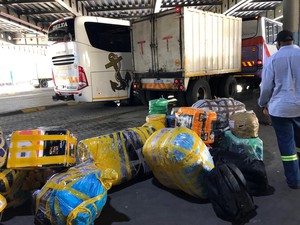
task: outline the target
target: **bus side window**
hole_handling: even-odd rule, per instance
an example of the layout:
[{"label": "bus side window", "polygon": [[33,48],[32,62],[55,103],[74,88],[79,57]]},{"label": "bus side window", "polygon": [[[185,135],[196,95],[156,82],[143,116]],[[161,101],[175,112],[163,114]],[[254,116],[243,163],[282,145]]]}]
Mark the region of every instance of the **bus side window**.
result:
[{"label": "bus side window", "polygon": [[96,48],[107,51],[112,52],[130,52],[131,50],[130,35],[130,30],[128,26],[115,25],[111,24],[107,24],[91,22],[86,22],[85,24],[85,28],[91,45]]}]

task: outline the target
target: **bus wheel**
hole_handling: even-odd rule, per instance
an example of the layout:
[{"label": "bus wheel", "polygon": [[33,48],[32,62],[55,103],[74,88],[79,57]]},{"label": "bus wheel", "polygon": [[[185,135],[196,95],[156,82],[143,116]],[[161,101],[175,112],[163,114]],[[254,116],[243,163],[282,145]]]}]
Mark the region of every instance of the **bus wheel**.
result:
[{"label": "bus wheel", "polygon": [[211,99],[211,90],[209,84],[206,80],[202,79],[197,79],[199,80],[192,81],[189,85],[186,94],[186,101],[188,106],[190,106],[197,101],[201,99]]},{"label": "bus wheel", "polygon": [[230,76],[222,78],[219,84],[220,84],[219,89],[220,97],[233,98],[236,96],[237,92],[237,81],[234,77]]},{"label": "bus wheel", "polygon": [[42,79],[41,81],[40,79],[40,87],[45,88],[49,87],[48,86],[48,81],[46,79]]}]

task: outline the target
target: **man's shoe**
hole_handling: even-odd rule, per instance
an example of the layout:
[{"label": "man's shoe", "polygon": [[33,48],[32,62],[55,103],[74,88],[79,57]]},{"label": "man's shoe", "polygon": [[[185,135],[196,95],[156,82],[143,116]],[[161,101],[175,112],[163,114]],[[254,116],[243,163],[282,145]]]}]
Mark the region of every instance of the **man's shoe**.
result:
[{"label": "man's shoe", "polygon": [[300,189],[300,185],[287,185],[292,189]]}]

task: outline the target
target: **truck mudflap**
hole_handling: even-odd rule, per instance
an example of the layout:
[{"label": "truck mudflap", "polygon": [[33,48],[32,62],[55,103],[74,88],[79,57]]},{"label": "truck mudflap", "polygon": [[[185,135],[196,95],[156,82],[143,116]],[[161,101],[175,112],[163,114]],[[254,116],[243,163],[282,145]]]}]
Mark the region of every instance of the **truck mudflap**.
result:
[{"label": "truck mudflap", "polygon": [[58,100],[67,101],[71,101],[75,100],[74,95],[72,94],[68,95],[64,95],[58,94],[56,92],[56,94],[52,96],[52,100],[55,101],[60,101]]}]

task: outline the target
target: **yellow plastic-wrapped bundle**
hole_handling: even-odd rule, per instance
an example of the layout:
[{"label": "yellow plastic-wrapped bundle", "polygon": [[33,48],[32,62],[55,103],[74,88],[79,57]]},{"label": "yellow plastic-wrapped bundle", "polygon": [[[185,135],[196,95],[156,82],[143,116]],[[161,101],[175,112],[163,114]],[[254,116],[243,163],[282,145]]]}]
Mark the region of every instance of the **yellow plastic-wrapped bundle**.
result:
[{"label": "yellow plastic-wrapped bundle", "polygon": [[212,158],[205,144],[195,132],[185,127],[178,127],[176,128],[167,128],[157,131],[148,138],[143,148],[143,154],[154,175],[160,183],[169,188],[181,190],[192,196],[200,198],[206,198],[206,193],[203,186],[204,177],[209,171],[213,169],[214,165]]},{"label": "yellow plastic-wrapped bundle", "polygon": [[100,171],[93,161],[88,161],[71,168],[66,172],[53,175],[41,190],[36,191],[33,195],[35,203],[34,207],[35,209],[35,220],[42,224],[69,225],[73,225],[77,224],[84,225],[93,225],[95,220],[100,214],[106,202],[107,196],[107,192],[111,187],[113,180],[117,178],[117,174],[114,170],[108,169],[104,171]]},{"label": "yellow plastic-wrapped bundle", "polygon": [[108,168],[114,169],[118,174],[118,179],[113,182],[113,185],[117,185],[130,180],[138,176],[148,175],[151,171],[149,167],[145,162],[144,158],[142,155],[142,148],[145,142],[156,129],[160,129],[164,127],[160,122],[156,121],[156,122],[147,123],[140,127],[132,128],[117,132],[83,140],[78,143],[77,150],[79,164],[89,158],[93,159],[99,166],[99,169],[102,171]]},{"label": "yellow plastic-wrapped bundle", "polygon": [[2,219],[3,212],[7,205],[7,202],[4,196],[0,194],[0,222]]},{"label": "yellow plastic-wrapped bundle", "polygon": [[0,168],[4,166],[6,162],[7,158],[8,147],[6,143],[5,137],[4,137],[2,129],[0,127]]},{"label": "yellow plastic-wrapped bundle", "polygon": [[6,198],[7,202],[7,207],[15,207],[23,204],[30,196],[29,192],[22,190],[22,186],[25,178],[27,174],[27,171],[16,170],[12,169],[0,169],[0,194],[4,196]]},{"label": "yellow plastic-wrapped bundle", "polygon": [[165,127],[167,122],[166,115],[167,114],[150,114],[152,115],[148,115],[146,118],[146,122],[149,122],[150,123],[154,121],[158,121],[165,125]]}]

